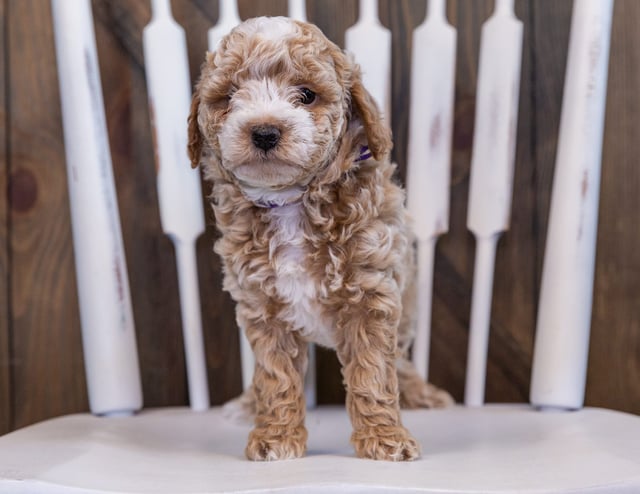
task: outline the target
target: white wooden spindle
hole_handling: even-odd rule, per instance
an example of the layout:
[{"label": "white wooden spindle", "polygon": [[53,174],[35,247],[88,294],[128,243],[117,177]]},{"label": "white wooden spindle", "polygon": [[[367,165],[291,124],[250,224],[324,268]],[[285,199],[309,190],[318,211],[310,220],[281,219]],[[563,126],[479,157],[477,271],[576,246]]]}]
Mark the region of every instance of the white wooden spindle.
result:
[{"label": "white wooden spindle", "polygon": [[246,390],[251,386],[253,380],[253,376],[255,368],[255,358],[249,341],[243,328],[239,328],[240,348],[241,369],[243,389]]},{"label": "white wooden spindle", "polygon": [[378,19],[378,5],[377,0],[359,0],[359,20],[345,32],[346,49],[354,54],[356,60],[362,69],[363,81],[364,86],[371,94],[386,118],[390,118],[391,58],[391,32],[382,26]]},{"label": "white wooden spindle", "polygon": [[208,43],[209,51],[214,52],[221,38],[225,35],[241,22],[238,11],[237,4],[237,0],[219,0],[219,14],[217,24],[208,30]]},{"label": "white wooden spindle", "polygon": [[51,0],[62,110],[73,238],[85,364],[90,408],[93,413],[111,415],[132,413],[142,407],[142,394],[129,284],[109,147],[90,0],[71,2],[64,0]]},{"label": "white wooden spindle", "polygon": [[293,19],[305,22],[307,21],[306,4],[306,0],[289,0],[288,5],[288,16]]},{"label": "white wooden spindle", "polygon": [[426,380],[428,375],[429,348],[432,304],[433,270],[435,247],[438,237],[448,231],[449,213],[449,194],[454,92],[455,83],[456,31],[446,20],[446,0],[430,0],[426,19],[413,33],[412,67],[407,175],[407,198],[408,208],[412,216],[418,245],[417,326],[412,355],[413,362],[421,376]]},{"label": "white wooden spindle", "polygon": [[583,407],[587,366],[595,259],[602,147],[613,0],[576,0],[574,2],[557,153],[541,286],[534,354],[530,400],[536,406],[574,409]]},{"label": "white wooden spindle", "polygon": [[174,244],[176,255],[186,364],[191,408],[195,410],[205,410],[210,406],[205,353],[203,339],[196,253],[196,240],[204,230],[204,217],[199,172],[190,168],[187,152],[187,130],[186,123],[190,106],[190,82],[185,32],[172,17],[169,0],[152,0],[152,21],[143,29],[143,43],[149,104],[155,141],[158,195],[162,228]]},{"label": "white wooden spindle", "polygon": [[516,19],[513,10],[513,0],[497,0],[494,12],[483,27],[481,38],[474,140],[472,157],[467,224],[476,237],[476,254],[466,377],[465,404],[469,406],[481,406],[484,402],[484,395],[494,267],[497,241],[501,233],[508,229],[510,216],[512,194],[522,46],[522,23]]},{"label": "white wooden spindle", "polygon": [[305,403],[307,408],[310,409],[317,407],[317,372],[316,345],[312,343],[308,343],[308,361],[304,381],[304,385]]}]

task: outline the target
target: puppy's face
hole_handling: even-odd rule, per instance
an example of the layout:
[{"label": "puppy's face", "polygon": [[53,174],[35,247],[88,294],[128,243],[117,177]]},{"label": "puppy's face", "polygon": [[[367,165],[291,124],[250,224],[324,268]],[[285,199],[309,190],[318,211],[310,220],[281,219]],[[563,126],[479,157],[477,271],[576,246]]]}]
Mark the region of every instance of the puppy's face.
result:
[{"label": "puppy's face", "polygon": [[[222,40],[216,52],[208,55],[193,101],[190,119],[190,155],[194,165],[199,164],[201,151],[205,148],[219,166],[243,187],[275,190],[307,185],[315,174],[334,159],[348,124],[357,116],[364,125],[372,152],[380,156],[390,149],[390,133],[380,122],[380,116],[370,96],[362,87],[359,70],[339,48],[328,40],[315,26],[282,18],[256,18],[243,23]],[[376,126],[378,135],[370,135],[369,126]],[[374,119],[376,123],[368,124],[366,119]]]}]

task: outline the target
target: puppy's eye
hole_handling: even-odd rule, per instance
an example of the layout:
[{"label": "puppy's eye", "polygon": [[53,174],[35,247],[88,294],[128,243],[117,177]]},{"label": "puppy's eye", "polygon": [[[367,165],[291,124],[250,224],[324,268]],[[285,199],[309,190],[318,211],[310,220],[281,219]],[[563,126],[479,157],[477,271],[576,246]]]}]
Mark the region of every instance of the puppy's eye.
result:
[{"label": "puppy's eye", "polygon": [[299,98],[300,103],[305,104],[303,105],[308,105],[314,102],[316,98],[316,93],[309,89],[305,87],[304,87],[300,89],[300,100]]}]

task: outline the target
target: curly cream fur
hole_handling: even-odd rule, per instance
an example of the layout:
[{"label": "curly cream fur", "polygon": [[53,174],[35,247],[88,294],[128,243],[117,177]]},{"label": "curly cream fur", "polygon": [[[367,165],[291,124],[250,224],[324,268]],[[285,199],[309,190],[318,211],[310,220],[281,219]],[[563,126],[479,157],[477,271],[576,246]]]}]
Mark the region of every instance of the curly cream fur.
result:
[{"label": "curly cream fur", "polygon": [[[419,456],[419,446],[400,422],[399,402],[409,406],[444,406],[451,402],[449,395],[422,381],[406,358],[412,335],[411,315],[403,310],[414,306],[412,238],[405,211],[403,190],[393,182],[394,167],[388,161],[392,135],[361,80],[359,67],[313,25],[281,18],[256,18],[243,23],[224,38],[214,54],[208,54],[194,97],[189,122],[189,149],[193,165],[203,164],[205,177],[213,183],[211,199],[220,236],[214,248],[224,261],[224,287],[237,303],[237,322],[246,332],[257,359],[252,389],[243,397],[245,407],[255,409],[255,428],[250,434],[246,454],[252,460],[270,460],[299,457],[305,453],[307,433],[304,424],[303,378],[307,363],[307,345],[310,340],[337,349],[347,391],[347,406],[353,426],[352,444],[360,457],[391,460],[410,460]],[[279,129],[278,144],[266,151],[251,143],[256,127],[266,125]],[[300,96],[302,86],[317,94],[315,101],[305,105]],[[372,151],[373,159],[358,159],[365,144]],[[263,200],[280,207],[264,207]]]}]

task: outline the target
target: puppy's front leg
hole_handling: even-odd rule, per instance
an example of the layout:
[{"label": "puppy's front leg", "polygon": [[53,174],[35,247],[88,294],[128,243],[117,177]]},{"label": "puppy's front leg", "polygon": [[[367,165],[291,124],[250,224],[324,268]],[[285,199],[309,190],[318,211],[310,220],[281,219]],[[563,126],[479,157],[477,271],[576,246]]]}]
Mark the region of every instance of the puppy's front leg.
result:
[{"label": "puppy's front leg", "polygon": [[301,340],[298,334],[287,329],[284,324],[277,321],[261,322],[255,321],[245,326],[248,338],[251,343],[256,359],[256,364],[253,381],[256,397],[256,410],[255,427],[250,433],[245,453],[250,460],[265,461],[296,458],[303,456],[306,450],[307,432],[304,425],[305,407],[303,388],[303,376],[307,358],[307,343]]},{"label": "puppy's front leg", "polygon": [[394,363],[396,351],[396,332],[400,316],[401,302],[392,292],[387,294],[373,291],[364,294],[358,302],[343,306],[338,315],[338,338],[337,352],[340,359],[347,392],[346,403],[354,430],[351,439],[358,456],[371,459],[396,461],[413,460],[419,456],[419,444],[401,424],[400,418],[397,375]]}]

